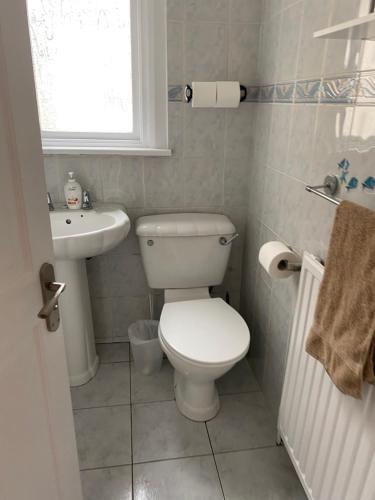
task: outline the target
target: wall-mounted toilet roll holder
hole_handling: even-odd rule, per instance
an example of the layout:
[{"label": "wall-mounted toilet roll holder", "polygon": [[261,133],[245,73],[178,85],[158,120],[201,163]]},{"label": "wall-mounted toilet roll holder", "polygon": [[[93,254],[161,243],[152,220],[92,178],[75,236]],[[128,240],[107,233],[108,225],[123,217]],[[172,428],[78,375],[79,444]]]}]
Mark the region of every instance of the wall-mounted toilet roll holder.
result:
[{"label": "wall-mounted toilet roll holder", "polygon": [[292,263],[287,260],[281,260],[278,265],[278,269],[282,271],[288,271],[297,272],[301,271],[302,266],[300,264],[296,264]]},{"label": "wall-mounted toilet roll holder", "polygon": [[[192,88],[188,83],[184,88],[183,94],[185,103],[190,103],[192,99],[193,95],[193,90]],[[240,102],[242,102],[246,100],[247,94],[247,90],[246,86],[240,85]]]},{"label": "wall-mounted toilet roll holder", "polygon": [[[282,259],[278,264],[278,269],[282,271],[286,270],[284,271],[300,272],[302,268],[302,266],[300,262],[291,262],[287,259]],[[288,245],[287,245],[290,250],[295,253],[298,259],[299,259],[299,257],[298,252],[295,251],[292,246]]]}]

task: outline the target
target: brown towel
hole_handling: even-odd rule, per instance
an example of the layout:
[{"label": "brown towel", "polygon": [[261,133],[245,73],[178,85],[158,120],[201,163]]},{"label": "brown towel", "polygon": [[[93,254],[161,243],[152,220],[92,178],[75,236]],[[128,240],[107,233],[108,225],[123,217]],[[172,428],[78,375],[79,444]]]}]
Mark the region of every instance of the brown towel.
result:
[{"label": "brown towel", "polygon": [[335,385],[344,393],[360,399],[362,395],[362,382],[375,383],[374,365],[375,361],[375,212],[344,200],[338,207],[332,232],[325,272],[320,289],[313,325],[306,341],[306,351],[322,363]]}]

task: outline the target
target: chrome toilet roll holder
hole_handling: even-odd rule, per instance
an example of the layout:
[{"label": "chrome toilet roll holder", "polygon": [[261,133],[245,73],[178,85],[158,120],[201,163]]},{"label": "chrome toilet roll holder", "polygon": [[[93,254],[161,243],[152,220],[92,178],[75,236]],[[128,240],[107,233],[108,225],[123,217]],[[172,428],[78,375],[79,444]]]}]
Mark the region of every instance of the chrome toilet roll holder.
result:
[{"label": "chrome toilet roll holder", "polygon": [[[183,94],[184,98],[184,102],[189,103],[191,102],[193,95],[193,91],[192,87],[188,84],[186,84],[184,88]],[[240,85],[240,102],[242,102],[246,100],[247,94],[247,89],[244,85]]]},{"label": "chrome toilet roll holder", "polygon": [[[293,263],[286,259],[282,259],[278,264],[278,269],[282,271],[300,272],[302,268],[302,264],[295,262]],[[292,246],[288,245],[287,245],[289,249],[299,257],[298,253]]]},{"label": "chrome toilet roll holder", "polygon": [[302,266],[299,264],[292,263],[285,259],[286,260],[281,260],[278,264],[278,269],[282,271],[288,271],[297,272],[301,271]]}]

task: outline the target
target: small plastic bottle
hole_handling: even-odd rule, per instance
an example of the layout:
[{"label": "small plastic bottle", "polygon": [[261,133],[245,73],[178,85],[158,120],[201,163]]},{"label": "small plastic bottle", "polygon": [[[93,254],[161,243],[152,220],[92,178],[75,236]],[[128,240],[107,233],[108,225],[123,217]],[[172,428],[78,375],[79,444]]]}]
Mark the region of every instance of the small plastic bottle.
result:
[{"label": "small plastic bottle", "polygon": [[74,172],[68,172],[69,178],[67,182],[64,187],[65,198],[68,208],[73,210],[76,209],[81,209],[82,205],[82,187],[74,177]]}]

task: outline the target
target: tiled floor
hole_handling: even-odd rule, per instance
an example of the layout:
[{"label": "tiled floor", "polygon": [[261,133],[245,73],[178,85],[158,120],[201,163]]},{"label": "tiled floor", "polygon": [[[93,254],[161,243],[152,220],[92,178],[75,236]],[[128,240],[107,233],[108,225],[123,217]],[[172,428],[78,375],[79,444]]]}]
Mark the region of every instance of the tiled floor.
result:
[{"label": "tiled floor", "polygon": [[206,423],[192,422],[181,415],[174,402],[173,385],[173,370],[166,359],[160,373],[154,376],[144,376],[138,373],[129,359],[128,343],[97,345],[101,363],[96,377],[86,385],[71,389],[83,488],[85,500],[214,500],[218,499],[237,500],[297,500],[306,498],[285,450],[275,446],[275,429],[258,386],[246,360],[244,360],[218,382],[222,409],[214,419]]}]

